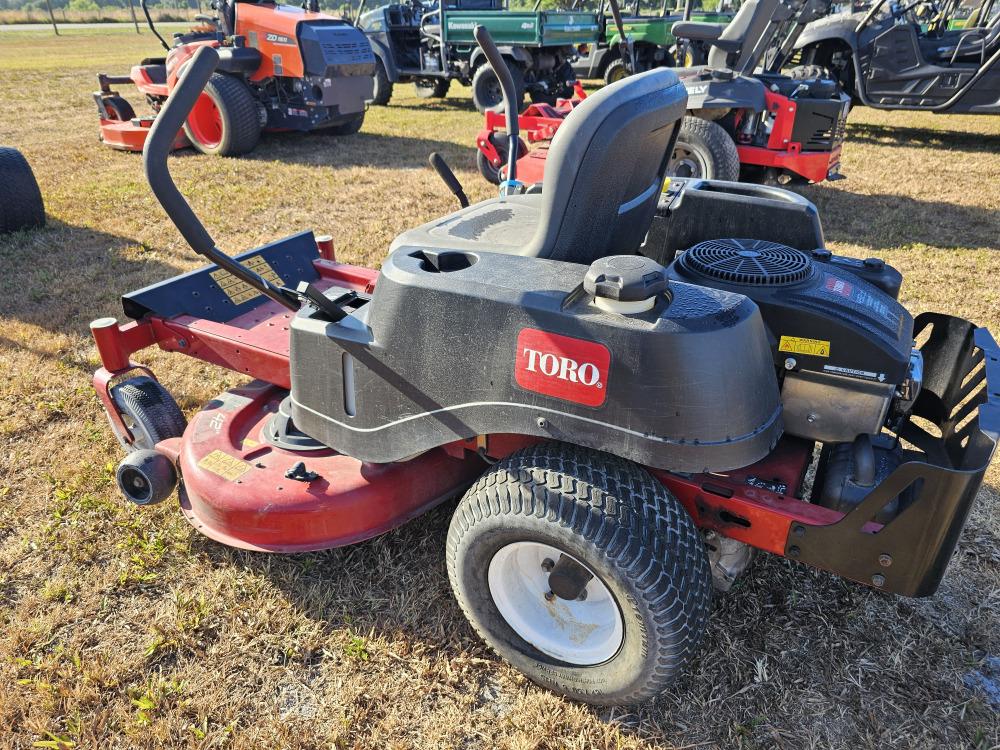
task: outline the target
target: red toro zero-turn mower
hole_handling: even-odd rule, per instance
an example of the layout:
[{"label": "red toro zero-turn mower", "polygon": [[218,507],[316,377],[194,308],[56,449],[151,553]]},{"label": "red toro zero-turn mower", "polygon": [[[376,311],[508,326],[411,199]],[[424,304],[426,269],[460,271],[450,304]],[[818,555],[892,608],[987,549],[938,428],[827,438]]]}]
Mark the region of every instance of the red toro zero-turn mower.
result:
[{"label": "red toro zero-turn mower", "polygon": [[[692,38],[709,46],[708,65],[676,70],[688,93],[688,112],[682,123],[667,173],[672,176],[771,183],[810,182],[839,179],[840,157],[851,100],[833,79],[793,77],[780,73],[805,25],[829,11],[829,0],[746,0],[730,24],[679,22],[672,29],[677,38]],[[518,140],[519,178],[529,184],[541,179],[551,139],[572,107],[568,104],[559,110],[549,109],[520,117],[520,132],[528,141]],[[488,112],[483,130],[477,135],[478,163],[482,175],[499,185],[512,139],[501,118]],[[617,3],[610,3],[623,42],[622,60],[631,61],[632,54],[622,29]],[[626,69],[635,70],[634,63],[626,62]],[[801,67],[796,74],[813,71]]]},{"label": "red toro zero-turn mower", "polygon": [[[647,700],[686,667],[698,650],[710,608],[713,578],[724,589],[746,565],[755,548],[782,555],[896,594],[925,597],[937,589],[997,444],[1000,427],[1000,350],[987,330],[943,313],[913,317],[896,301],[901,275],[882,261],[855,261],[826,251],[815,208],[780,188],[678,179],[660,192],[688,96],[674,73],[661,67],[615,83],[577,105],[554,137],[544,186],[518,189],[515,162],[503,196],[471,205],[440,157],[431,160],[465,207],[397,237],[379,272],[335,262],[329,246],[306,231],[230,258],[218,248],[169,178],[167,157],[174,135],[218,65],[218,51],[199,50],[154,124],[145,149],[145,172],[155,195],[191,246],[213,264],[123,296],[127,324],[104,318],[91,324],[102,363],[93,383],[128,454],[116,471],[125,496],[140,505],[163,501],[177,488],[182,512],[198,530],[217,541],[251,550],[298,552],[354,543],[393,528],[443,500],[461,493],[444,551],[455,596],[475,629],[493,648],[536,682],[578,700],[608,704]],[[189,422],[150,371],[129,357],[152,344],[247,374],[255,380],[210,400]],[[479,27],[476,33],[509,98],[515,88],[499,52]]]},{"label": "red toro zero-turn mower", "polygon": [[141,4],[150,28],[167,51],[166,58],[150,58],[133,67],[128,77],[98,74],[99,90],[94,93],[100,120],[100,140],[118,150],[141,151],[155,118],[136,116],[132,105],[111,86],[134,84],[156,114],[176,87],[180,75],[196,51],[205,45],[218,49],[219,63],[215,73],[173,141],[173,149],[191,145],[203,153],[230,156],[246,153],[255,148],[262,130],[288,130],[307,131],[322,129],[339,136],[357,133],[364,121],[366,101],[372,97],[375,59],[366,36],[348,22],[318,13],[318,0],[309,0],[309,9],[264,1],[220,0],[212,3],[219,17],[198,16],[202,25],[187,33],[174,34],[173,47],[156,30],[144,0]]}]

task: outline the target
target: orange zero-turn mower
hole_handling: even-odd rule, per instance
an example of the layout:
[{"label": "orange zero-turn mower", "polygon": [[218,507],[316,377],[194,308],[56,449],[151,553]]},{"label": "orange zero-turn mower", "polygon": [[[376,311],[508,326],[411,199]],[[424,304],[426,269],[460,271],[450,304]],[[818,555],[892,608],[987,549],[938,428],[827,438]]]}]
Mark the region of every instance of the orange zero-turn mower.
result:
[{"label": "orange zero-turn mower", "polygon": [[[914,319],[898,300],[901,275],[887,263],[838,257],[826,250],[816,208],[796,194],[773,187],[677,178],[660,192],[689,95],[673,71],[661,67],[613,83],[574,107],[553,139],[542,192],[517,182],[515,160],[501,196],[471,205],[440,156],[431,160],[464,207],[397,236],[378,271],[336,262],[328,243],[305,231],[233,257],[221,251],[169,177],[169,143],[219,62],[215,49],[201,49],[153,127],[143,155],[151,188],[189,244],[211,264],[123,296],[127,324],[106,317],[91,324],[102,363],[92,382],[127,453],[115,473],[122,493],[138,506],[161,502],[177,492],[181,513],[202,533],[221,543],[258,551],[291,553],[350,544],[375,536],[459,495],[443,554],[459,606],[485,642],[534,681],[571,698],[599,704],[632,704],[652,698],[689,666],[705,633],[713,587],[727,588],[761,549],[892,593],[926,597],[938,588],[994,452],[1000,429],[1000,349],[988,331],[954,316],[925,312]],[[188,422],[172,396],[133,355],[154,345],[253,377],[207,402]],[[475,31],[510,103],[517,89],[499,51],[480,26]]]},{"label": "orange zero-turn mower", "polygon": [[[120,150],[141,151],[156,115],[173,91],[194,53],[202,46],[217,48],[220,60],[218,68],[172,143],[175,149],[190,145],[203,153],[230,156],[246,153],[255,148],[262,130],[327,131],[340,136],[356,133],[363,124],[367,100],[373,95],[374,57],[366,36],[345,21],[318,12],[317,0],[310,0],[309,9],[270,2],[257,3],[222,0],[216,5],[218,17],[198,16],[199,25],[188,32],[175,34],[172,46],[157,32],[144,0],[141,4],[150,28],[166,50],[166,57],[145,59],[126,76],[98,74],[99,90],[94,93],[100,119],[100,137],[103,143]],[[154,116],[137,117],[132,105],[111,87],[133,83],[152,108]]]}]

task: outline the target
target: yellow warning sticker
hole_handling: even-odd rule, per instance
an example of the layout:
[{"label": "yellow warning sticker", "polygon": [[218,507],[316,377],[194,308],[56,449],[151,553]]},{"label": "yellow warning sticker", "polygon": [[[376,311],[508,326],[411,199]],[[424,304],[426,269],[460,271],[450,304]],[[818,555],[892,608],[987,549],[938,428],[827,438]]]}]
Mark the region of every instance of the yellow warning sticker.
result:
[{"label": "yellow warning sticker", "polygon": [[251,465],[220,450],[215,450],[202,458],[198,463],[199,467],[230,481],[234,481],[243,475],[251,469]]},{"label": "yellow warning sticker", "polygon": [[785,336],[781,336],[779,346],[779,351],[822,357],[830,357],[830,341],[799,337]]},{"label": "yellow warning sticker", "polygon": [[251,448],[255,448],[259,446],[259,443],[255,440],[248,437],[243,440],[243,448],[246,449]]},{"label": "yellow warning sticker", "polygon": [[[245,282],[233,276],[223,269],[218,269],[209,273],[222,290],[236,306],[258,297],[260,293]],[[283,281],[274,271],[262,256],[256,255],[245,261],[245,265],[262,277],[279,286],[285,285]]]}]

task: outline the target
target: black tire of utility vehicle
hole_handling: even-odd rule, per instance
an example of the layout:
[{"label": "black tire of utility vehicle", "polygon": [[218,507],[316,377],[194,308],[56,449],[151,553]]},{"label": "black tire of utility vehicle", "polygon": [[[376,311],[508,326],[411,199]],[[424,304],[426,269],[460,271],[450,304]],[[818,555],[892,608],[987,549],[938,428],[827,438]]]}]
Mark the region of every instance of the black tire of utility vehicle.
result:
[{"label": "black tire of utility vehicle", "polygon": [[435,79],[419,79],[414,82],[415,93],[418,98],[426,99],[431,98],[444,98],[449,90],[451,81],[443,78],[437,78]]},{"label": "black tire of utility vehicle", "polygon": [[[702,537],[683,505],[644,469],[619,457],[563,443],[542,443],[520,450],[491,468],[470,488],[454,512],[447,540],[447,569],[458,603],[479,635],[504,658],[538,684],[576,700],[603,705],[636,704],[656,696],[685,669],[699,648],[709,616],[712,586],[709,564]],[[490,564],[497,552],[516,542],[534,542],[554,546],[586,566],[610,592],[622,615],[624,639],[616,655],[594,666],[575,666],[544,654],[517,635],[495,604],[488,579]]]},{"label": "black tire of utility vehicle", "polygon": [[129,122],[135,117],[135,113],[134,109],[128,101],[122,97],[118,96],[105,97],[102,102],[109,116],[109,119],[124,122]]},{"label": "black tire of utility vehicle", "polygon": [[[483,177],[494,185],[500,185],[500,167],[494,167],[483,151],[477,151],[477,165]],[[501,166],[506,166],[509,152],[509,136],[505,133],[495,133],[490,136],[494,147],[501,161]],[[519,136],[518,140],[519,146],[519,158],[527,154],[528,150],[527,144]]]},{"label": "black tire of utility vehicle", "polygon": [[668,171],[669,175],[683,177],[696,177],[707,179],[734,181],[739,179],[740,165],[738,152],[735,143],[726,131],[717,123],[692,116],[684,116]]},{"label": "black tire of utility vehicle", "polygon": [[[499,80],[496,74],[488,64],[484,63],[476,71],[472,80],[472,91],[473,101],[479,113],[484,113],[488,110],[503,112],[504,108],[502,93]],[[507,64],[514,84],[514,102],[515,114],[519,114],[523,106],[525,91],[524,72],[518,64]]]},{"label": "black tire of utility vehicle", "polygon": [[0,147],[0,234],[15,231],[43,226],[45,222],[45,214],[43,198],[31,168],[22,154],[14,148]]},{"label": "black tire of utility vehicle", "polygon": [[604,79],[605,85],[609,85],[625,78],[629,75],[625,60],[621,58],[617,58],[610,63],[607,67],[604,74]]},{"label": "black tire of utility vehicle", "polygon": [[259,141],[261,132],[260,111],[249,87],[244,80],[233,75],[217,73],[212,75],[204,89],[203,96],[207,96],[218,111],[221,127],[217,140],[191,121],[198,117],[198,102],[184,125],[184,132],[194,148],[203,154],[227,157],[245,154],[253,150]]},{"label": "black tire of utility vehicle", "polygon": [[372,103],[378,106],[384,106],[388,104],[393,94],[393,84],[389,79],[384,64],[380,58],[376,57],[376,62],[374,78],[374,85]]},{"label": "black tire of utility vehicle", "polygon": [[339,124],[320,129],[320,133],[338,136],[346,136],[353,135],[359,132],[363,125],[365,118],[365,111],[362,111],[348,120]]},{"label": "black tire of utility vehicle", "polygon": [[138,376],[129,379],[111,388],[111,397],[121,413],[124,422],[133,436],[133,443],[126,443],[120,435],[119,442],[129,451],[152,450],[157,443],[165,439],[182,436],[187,425],[186,420],[177,403],[165,388],[157,381],[147,376]]}]

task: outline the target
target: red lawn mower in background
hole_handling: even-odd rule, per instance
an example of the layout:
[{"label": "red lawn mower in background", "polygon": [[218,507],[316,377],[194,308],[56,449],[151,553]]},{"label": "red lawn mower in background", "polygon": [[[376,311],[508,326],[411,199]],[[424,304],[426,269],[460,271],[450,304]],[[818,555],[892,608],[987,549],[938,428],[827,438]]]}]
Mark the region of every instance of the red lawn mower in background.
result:
[{"label": "red lawn mower in background", "polygon": [[366,36],[347,22],[318,12],[318,0],[310,0],[309,9],[263,1],[218,0],[212,4],[219,17],[198,16],[201,25],[188,32],[175,34],[172,47],[158,34],[144,0],[141,5],[150,29],[167,51],[166,58],[146,58],[126,76],[98,75],[99,89],[94,95],[100,119],[100,140],[118,150],[141,151],[155,117],[137,117],[132,105],[111,86],[134,84],[156,114],[177,85],[180,74],[200,46],[217,47],[221,62],[173,143],[174,149],[190,145],[203,153],[232,156],[253,150],[262,130],[325,130],[338,136],[356,133],[363,125],[366,103],[372,96],[375,59]]},{"label": "red lawn mower in background", "polygon": [[[833,79],[798,76],[817,72],[811,68],[799,68],[795,78],[780,73],[805,25],[826,14],[830,0],[747,0],[729,25],[681,21],[673,26],[674,36],[702,41],[709,49],[709,65],[675,70],[688,92],[688,108],[672,156],[669,175],[679,177],[753,181],[769,183],[816,182],[839,179],[840,156],[851,100]],[[527,140],[518,140],[519,178],[529,184],[542,178],[549,141],[574,104],[566,101],[561,107],[525,112],[519,130]],[[477,135],[478,164],[483,177],[499,185],[512,141],[500,117],[487,112],[484,129]],[[623,44],[622,56],[628,70],[635,70],[628,41],[623,32],[617,3],[612,0],[611,7]]]},{"label": "red lawn mower in background", "polygon": [[[677,178],[661,192],[688,95],[671,69],[657,68],[613,83],[574,107],[554,137],[544,188],[518,183],[516,159],[499,197],[472,205],[440,156],[431,161],[464,207],[396,237],[379,271],[335,262],[330,244],[304,231],[232,257],[220,250],[172,182],[166,164],[172,140],[220,61],[216,49],[199,49],[153,126],[143,156],[151,188],[190,246],[212,264],[122,296],[128,324],[106,317],[90,324],[102,365],[92,380],[116,434],[128,452],[115,473],[120,490],[138,506],[163,501],[177,489],[181,511],[198,531],[222,543],[258,551],[299,552],[356,543],[399,525],[441,502],[459,496],[444,550],[452,590],[473,628],[501,655],[535,682],[579,701],[629,705],[652,698],[691,664],[705,632],[714,584],[725,590],[759,549],[821,568],[891,593],[923,597],[935,592],[959,539],[1000,434],[1000,349],[987,330],[952,316],[927,312],[914,319],[897,300],[902,276],[884,262],[835,257],[825,248],[816,208],[802,197],[774,187]],[[192,356],[254,378],[213,398],[188,422],[172,396],[132,354],[151,346]],[[499,50],[480,26],[475,32],[511,103],[516,88]]]}]

